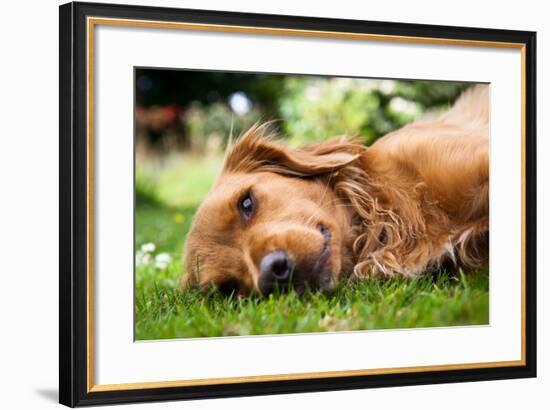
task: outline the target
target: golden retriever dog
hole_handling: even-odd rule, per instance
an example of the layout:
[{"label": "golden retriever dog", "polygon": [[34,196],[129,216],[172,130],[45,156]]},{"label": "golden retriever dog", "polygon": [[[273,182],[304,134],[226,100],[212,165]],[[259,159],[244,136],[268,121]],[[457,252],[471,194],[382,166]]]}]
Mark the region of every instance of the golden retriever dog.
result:
[{"label": "golden retriever dog", "polygon": [[419,120],[381,138],[367,148],[359,139],[344,136],[294,149],[289,148],[267,135],[267,126],[254,126],[228,147],[221,173],[196,213],[186,242],[183,286],[216,287],[225,292],[246,295],[253,291],[265,296],[277,289],[284,290],[292,286],[299,294],[306,289],[328,291],[334,288],[339,278],[367,279],[382,276],[414,277],[432,269],[470,269],[483,265],[488,259],[489,183],[489,159],[488,152],[489,116],[488,85],[477,85],[466,90],[449,110],[437,118]]}]

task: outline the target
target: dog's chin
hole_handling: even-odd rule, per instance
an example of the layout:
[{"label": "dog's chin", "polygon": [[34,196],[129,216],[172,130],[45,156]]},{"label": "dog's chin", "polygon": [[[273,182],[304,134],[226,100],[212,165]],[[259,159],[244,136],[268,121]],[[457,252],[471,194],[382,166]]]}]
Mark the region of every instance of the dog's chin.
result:
[{"label": "dog's chin", "polygon": [[317,283],[316,290],[324,293],[329,294],[333,292],[336,286],[336,282],[334,279],[334,274],[332,269],[329,264],[327,267],[318,273]]}]

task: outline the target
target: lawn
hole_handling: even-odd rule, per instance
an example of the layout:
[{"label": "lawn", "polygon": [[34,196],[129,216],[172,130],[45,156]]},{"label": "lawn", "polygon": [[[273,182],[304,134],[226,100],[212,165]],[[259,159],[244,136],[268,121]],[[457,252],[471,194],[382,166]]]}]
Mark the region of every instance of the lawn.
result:
[{"label": "lawn", "polygon": [[220,158],[197,159],[184,157],[175,157],[162,163],[141,164],[137,172],[136,231],[136,251],[140,252],[143,245],[153,243],[155,249],[142,253],[136,268],[135,332],[137,340],[165,339],[174,338],[317,332],[487,324],[489,319],[489,275],[486,269],[470,274],[449,275],[444,272],[429,273],[419,279],[390,279],[366,281],[355,283],[341,281],[333,294],[307,293],[301,297],[294,293],[270,295],[267,299],[226,297],[213,290],[205,295],[193,290],[181,291],[179,281],[183,273],[182,248],[193,214],[201,199],[209,188],[219,168]]}]

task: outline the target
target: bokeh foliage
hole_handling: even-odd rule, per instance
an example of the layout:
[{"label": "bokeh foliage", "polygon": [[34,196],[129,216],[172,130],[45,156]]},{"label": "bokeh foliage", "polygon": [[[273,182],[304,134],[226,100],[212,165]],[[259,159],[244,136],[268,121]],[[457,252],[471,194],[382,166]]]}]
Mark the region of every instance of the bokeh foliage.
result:
[{"label": "bokeh foliage", "polygon": [[292,145],[319,140],[342,134],[361,136],[368,143],[426,113],[445,109],[468,84],[456,82],[416,81],[266,74],[254,74],[168,70],[137,69],[136,73],[137,137],[152,147],[162,147],[166,140],[174,140],[167,146],[202,153],[209,151],[220,151],[231,134],[238,135],[255,122],[260,121],[276,120],[275,126],[283,138],[288,138]]}]

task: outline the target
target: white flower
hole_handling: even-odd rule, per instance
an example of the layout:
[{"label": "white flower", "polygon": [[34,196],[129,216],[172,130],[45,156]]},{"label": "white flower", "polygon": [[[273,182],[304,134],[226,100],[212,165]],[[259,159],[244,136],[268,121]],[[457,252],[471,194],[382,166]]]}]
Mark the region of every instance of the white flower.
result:
[{"label": "white flower", "polygon": [[150,253],[154,252],[156,248],[154,243],[146,243],[141,246],[141,251],[144,253]]},{"label": "white flower", "polygon": [[155,264],[156,268],[163,270],[167,268],[171,260],[171,256],[167,253],[159,253],[155,258]]},{"label": "white flower", "polygon": [[151,256],[149,253],[145,253],[139,250],[136,253],[136,266],[148,265],[151,261]]},{"label": "white flower", "polygon": [[229,100],[229,104],[232,110],[239,116],[247,114],[252,108],[252,104],[251,100],[247,97],[245,93],[239,91],[230,95]]}]

